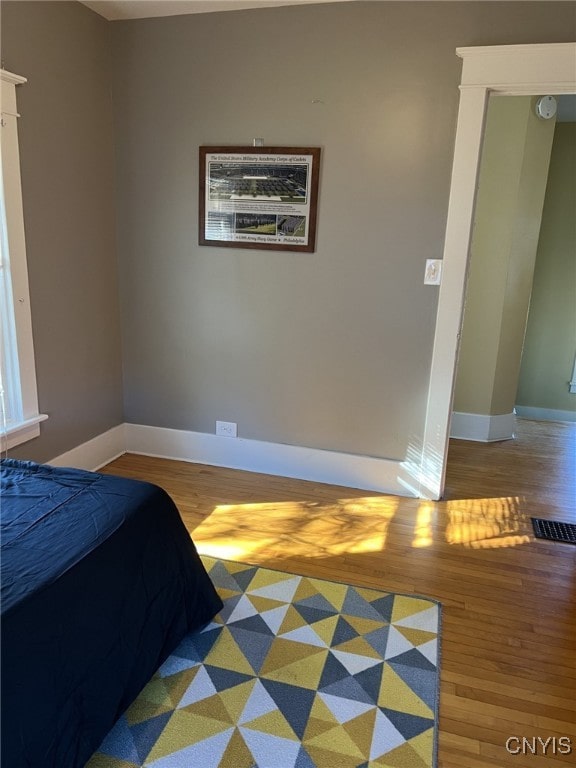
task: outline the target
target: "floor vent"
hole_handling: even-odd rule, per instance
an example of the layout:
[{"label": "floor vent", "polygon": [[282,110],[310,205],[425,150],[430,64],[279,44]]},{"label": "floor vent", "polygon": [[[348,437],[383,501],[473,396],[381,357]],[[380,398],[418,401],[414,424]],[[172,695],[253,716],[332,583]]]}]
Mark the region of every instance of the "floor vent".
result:
[{"label": "floor vent", "polygon": [[531,518],[535,536],[538,538],[567,543],[576,544],[576,524],[535,518]]}]

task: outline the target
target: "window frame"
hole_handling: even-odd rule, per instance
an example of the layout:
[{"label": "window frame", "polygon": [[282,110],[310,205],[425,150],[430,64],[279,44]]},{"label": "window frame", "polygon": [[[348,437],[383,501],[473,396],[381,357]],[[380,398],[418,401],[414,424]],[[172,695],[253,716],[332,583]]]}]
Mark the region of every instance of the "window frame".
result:
[{"label": "window frame", "polygon": [[9,422],[3,418],[0,422],[0,445],[3,451],[39,436],[41,422],[49,417],[39,413],[27,263],[26,252],[17,121],[16,86],[26,83],[27,79],[1,68],[1,174],[5,211],[5,240],[8,250],[6,256],[13,300],[8,310],[13,312],[14,322],[13,326],[14,332],[11,342],[15,344],[17,355],[16,376],[7,384],[18,390],[9,397],[17,402],[15,413]]}]

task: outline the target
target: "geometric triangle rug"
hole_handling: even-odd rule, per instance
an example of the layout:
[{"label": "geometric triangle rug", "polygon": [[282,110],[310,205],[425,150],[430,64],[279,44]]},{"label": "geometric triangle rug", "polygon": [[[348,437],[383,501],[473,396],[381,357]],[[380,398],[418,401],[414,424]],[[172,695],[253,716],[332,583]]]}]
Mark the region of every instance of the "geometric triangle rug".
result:
[{"label": "geometric triangle rug", "polygon": [[202,556],[204,564],[224,603],[224,608],[204,630],[189,634],[161,667],[105,739],[85,768],[376,768],[433,768],[436,764],[438,720],[440,606],[436,601],[313,578]]}]

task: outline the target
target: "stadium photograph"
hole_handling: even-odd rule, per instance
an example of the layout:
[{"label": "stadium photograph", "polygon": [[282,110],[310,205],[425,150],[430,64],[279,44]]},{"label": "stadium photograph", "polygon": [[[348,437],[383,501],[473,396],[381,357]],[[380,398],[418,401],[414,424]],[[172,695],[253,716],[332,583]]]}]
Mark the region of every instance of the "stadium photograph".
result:
[{"label": "stadium photograph", "polygon": [[235,231],[238,233],[243,233],[257,235],[277,235],[277,215],[241,213],[236,214],[236,215],[236,224]]},{"label": "stadium photograph", "polygon": [[305,237],[305,224],[306,220],[304,216],[278,216],[278,232],[286,236],[299,237]]},{"label": "stadium photograph", "polygon": [[209,195],[211,201],[227,200],[231,201],[252,200],[305,204],[307,200],[308,166],[304,164],[285,165],[263,164],[244,162],[219,163],[209,162]]}]

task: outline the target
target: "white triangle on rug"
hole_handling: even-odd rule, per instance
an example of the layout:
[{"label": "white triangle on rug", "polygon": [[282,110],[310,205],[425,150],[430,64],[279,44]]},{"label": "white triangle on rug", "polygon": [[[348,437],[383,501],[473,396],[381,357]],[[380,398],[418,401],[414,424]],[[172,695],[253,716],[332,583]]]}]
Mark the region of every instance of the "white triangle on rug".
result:
[{"label": "white triangle on rug", "polygon": [[278,709],[277,705],[264,687],[261,681],[256,679],[254,687],[242,712],[238,720],[239,726]]},{"label": "white triangle on rug", "polygon": [[169,656],[168,658],[161,666],[158,670],[160,677],[164,678],[183,671],[189,669],[199,666],[201,662],[177,656],[175,651],[175,655]]},{"label": "white triangle on rug", "polygon": [[413,649],[415,647],[392,625],[390,625],[389,629],[387,645],[386,644],[385,659],[387,660]]},{"label": "white triangle on rug", "polygon": [[310,625],[305,625],[303,626],[282,634],[278,635],[284,639],[286,639],[314,646],[326,648],[330,646],[325,641],[321,639]]},{"label": "white triangle on rug", "polygon": [[[212,621],[204,627],[202,629],[198,630],[198,634],[200,634],[208,632],[215,629],[219,629],[223,626],[221,621]],[[221,617],[221,613],[216,616]]]},{"label": "white triangle on rug", "polygon": [[202,666],[198,671],[196,675],[184,693],[177,707],[179,709],[207,698],[217,693],[217,691],[204,666]]},{"label": "white triangle on rug", "polygon": [[381,658],[375,658],[332,649],[332,653],[352,676],[378,664],[381,664],[382,660]]},{"label": "white triangle on rug", "polygon": [[277,634],[283,622],[290,605],[291,604],[287,604],[262,612],[261,617],[274,634]]},{"label": "white triangle on rug", "polygon": [[227,624],[257,615],[258,611],[253,605],[246,595],[242,595],[242,596],[226,621]]},{"label": "white triangle on rug", "polygon": [[418,646],[417,650],[425,656],[425,657],[432,665],[436,666],[438,659],[438,644],[437,637],[431,640]]},{"label": "white triangle on rug", "polygon": [[252,590],[247,590],[246,594],[251,594],[286,602],[291,602],[302,579],[299,575],[295,577],[277,582],[263,587]]},{"label": "white triangle on rug", "polygon": [[373,709],[376,709],[375,705],[367,703],[332,695],[322,692],[318,692],[318,696],[326,705],[337,721],[341,724],[353,719]]},{"label": "white triangle on rug", "polygon": [[375,760],[403,744],[406,740],[398,730],[384,714],[379,710],[377,710],[370,753],[370,760]]},{"label": "white triangle on rug", "polygon": [[410,615],[401,619],[394,621],[394,625],[398,625],[403,627],[433,632],[438,632],[438,613],[439,615],[438,605],[434,605],[431,607]]},{"label": "white triangle on rug", "polygon": [[234,732],[234,728],[230,728],[224,731],[204,740],[154,761],[144,763],[149,768],[184,768],[184,766],[202,766],[202,768],[218,768],[227,746]]},{"label": "white triangle on rug", "polygon": [[243,738],[254,758],[257,768],[294,768],[300,751],[301,742],[283,738],[259,731],[252,730],[244,726],[239,728]]}]

